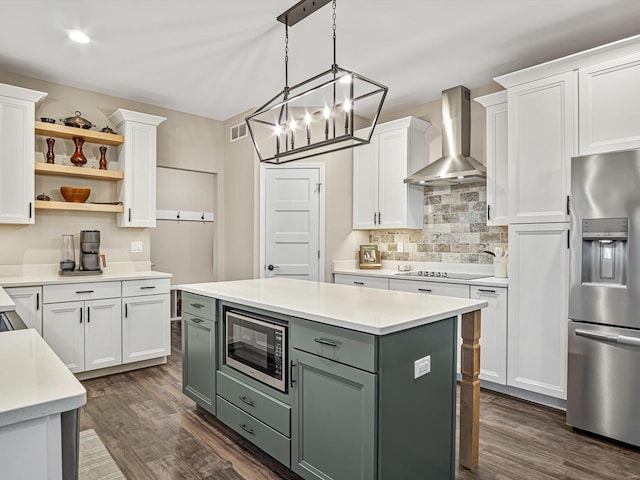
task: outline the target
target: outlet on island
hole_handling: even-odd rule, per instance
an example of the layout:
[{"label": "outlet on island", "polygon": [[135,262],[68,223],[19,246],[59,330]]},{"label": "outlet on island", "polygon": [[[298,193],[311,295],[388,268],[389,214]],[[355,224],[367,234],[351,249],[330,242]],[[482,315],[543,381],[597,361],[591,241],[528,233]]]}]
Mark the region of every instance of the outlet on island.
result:
[{"label": "outlet on island", "polygon": [[131,244],[131,253],[142,253],[143,251],[143,242],[141,241],[132,241]]},{"label": "outlet on island", "polygon": [[397,242],[397,252],[400,253],[404,252],[404,246],[403,242]]}]

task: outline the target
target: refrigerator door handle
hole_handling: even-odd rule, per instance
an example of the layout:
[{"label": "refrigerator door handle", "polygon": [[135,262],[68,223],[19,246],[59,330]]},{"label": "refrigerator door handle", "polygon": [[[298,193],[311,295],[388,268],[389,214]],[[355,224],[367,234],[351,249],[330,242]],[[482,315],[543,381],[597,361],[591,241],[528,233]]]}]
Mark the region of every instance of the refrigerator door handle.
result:
[{"label": "refrigerator door handle", "polygon": [[618,342],[618,335],[610,335],[599,333],[582,330],[576,329],[575,332],[576,335],[588,338],[616,343]]},{"label": "refrigerator door handle", "polygon": [[617,342],[620,344],[633,346],[640,347],[640,338],[636,337],[626,336],[622,335],[618,335]]}]

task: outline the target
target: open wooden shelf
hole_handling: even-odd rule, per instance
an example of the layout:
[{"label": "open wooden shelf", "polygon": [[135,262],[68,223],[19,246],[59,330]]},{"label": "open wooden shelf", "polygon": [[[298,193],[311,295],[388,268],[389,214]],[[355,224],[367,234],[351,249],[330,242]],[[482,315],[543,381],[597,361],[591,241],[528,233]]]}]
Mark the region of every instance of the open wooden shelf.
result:
[{"label": "open wooden shelf", "polygon": [[43,210],[55,210],[78,211],[98,212],[117,213],[121,213],[125,210],[123,205],[98,204],[66,202],[48,201],[35,200],[35,208]]},{"label": "open wooden shelf", "polygon": [[85,139],[85,142],[90,143],[103,145],[116,146],[120,145],[125,142],[122,135],[107,133],[85,129],[36,121],[35,124],[35,134],[49,137],[53,137],[65,139],[71,139],[74,137],[81,137]]},{"label": "open wooden shelf", "polygon": [[124,177],[124,173],[120,171],[105,170],[101,170],[93,168],[79,167],[36,162],[35,165],[35,173],[46,175],[71,177],[115,181],[122,180]]}]

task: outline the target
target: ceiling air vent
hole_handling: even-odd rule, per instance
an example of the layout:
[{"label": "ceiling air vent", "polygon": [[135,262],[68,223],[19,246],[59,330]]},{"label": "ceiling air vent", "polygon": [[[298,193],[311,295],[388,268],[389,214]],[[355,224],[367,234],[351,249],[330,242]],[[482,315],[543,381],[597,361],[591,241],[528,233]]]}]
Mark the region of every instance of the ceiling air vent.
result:
[{"label": "ceiling air vent", "polygon": [[233,126],[230,129],[230,141],[233,142],[240,139],[247,137],[247,127],[246,123],[243,122],[243,123]]}]

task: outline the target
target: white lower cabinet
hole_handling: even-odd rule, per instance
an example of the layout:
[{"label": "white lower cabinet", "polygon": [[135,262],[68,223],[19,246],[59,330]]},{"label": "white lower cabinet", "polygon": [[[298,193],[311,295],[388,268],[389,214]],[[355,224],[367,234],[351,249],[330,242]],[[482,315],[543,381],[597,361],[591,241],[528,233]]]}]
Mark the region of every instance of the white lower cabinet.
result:
[{"label": "white lower cabinet", "polygon": [[122,299],[124,314],[122,321],[122,329],[123,363],[130,363],[170,355],[171,351],[170,342],[170,294],[166,294],[131,297]]},{"label": "white lower cabinet", "polygon": [[566,399],[567,332],[568,312],[568,264],[569,260],[568,237],[569,224],[565,223],[549,224],[531,224],[511,225],[509,231],[509,295],[508,304],[508,385],[560,399]]},{"label": "white lower cabinet", "polygon": [[36,286],[34,287],[21,287],[5,288],[6,293],[8,294],[16,305],[16,311],[28,328],[34,328],[42,336],[42,286]]},{"label": "white lower cabinet", "polygon": [[334,283],[338,284],[372,288],[389,289],[389,279],[385,278],[361,275],[356,275],[334,274]]},{"label": "white lower cabinet", "polygon": [[487,301],[489,305],[481,311],[481,336],[480,340],[481,356],[481,366],[479,379],[506,386],[507,380],[507,288],[477,286],[470,286],[470,299]]},{"label": "white lower cabinet", "polygon": [[44,315],[43,338],[71,371],[75,373],[113,366],[121,364],[121,312],[119,299],[103,299],[97,300],[56,303],[44,305]]}]

